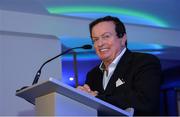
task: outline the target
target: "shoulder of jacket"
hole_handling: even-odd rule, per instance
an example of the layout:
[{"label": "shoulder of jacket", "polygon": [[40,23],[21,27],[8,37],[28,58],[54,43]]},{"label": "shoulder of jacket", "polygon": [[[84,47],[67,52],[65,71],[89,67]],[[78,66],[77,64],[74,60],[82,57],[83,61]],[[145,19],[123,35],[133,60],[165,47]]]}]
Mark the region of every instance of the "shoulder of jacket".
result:
[{"label": "shoulder of jacket", "polygon": [[133,52],[132,53],[133,57],[135,61],[147,61],[145,60],[150,61],[154,61],[159,62],[158,56],[157,58],[155,55],[147,53]]}]

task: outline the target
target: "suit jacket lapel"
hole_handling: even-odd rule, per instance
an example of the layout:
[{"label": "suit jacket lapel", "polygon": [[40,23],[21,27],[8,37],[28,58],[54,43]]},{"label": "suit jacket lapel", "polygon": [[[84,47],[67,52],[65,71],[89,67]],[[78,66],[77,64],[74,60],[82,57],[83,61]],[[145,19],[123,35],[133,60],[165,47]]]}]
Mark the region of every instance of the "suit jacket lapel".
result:
[{"label": "suit jacket lapel", "polygon": [[125,80],[126,76],[125,76],[128,69],[130,65],[130,63],[129,63],[131,59],[131,52],[127,49],[126,51],[118,63],[115,70],[114,71],[114,72],[111,77],[105,90],[105,93],[110,94],[115,87],[116,89],[116,82],[118,79],[119,78]]},{"label": "suit jacket lapel", "polygon": [[[99,78],[99,79],[98,85],[99,83],[98,87],[99,86],[98,90],[99,88],[100,92],[104,92],[103,83],[103,72],[99,69],[100,74],[99,74],[97,78]],[[96,73],[96,75],[97,75],[97,74]]]}]

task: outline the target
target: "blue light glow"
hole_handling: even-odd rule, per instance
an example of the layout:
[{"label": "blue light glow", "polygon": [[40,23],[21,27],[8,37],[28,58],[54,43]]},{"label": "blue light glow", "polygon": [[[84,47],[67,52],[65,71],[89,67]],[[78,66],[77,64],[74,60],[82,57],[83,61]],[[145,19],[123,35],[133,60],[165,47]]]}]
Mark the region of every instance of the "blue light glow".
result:
[{"label": "blue light glow", "polygon": [[164,46],[157,44],[151,44],[139,43],[135,42],[137,43],[131,43],[133,42],[129,43],[128,44],[128,48],[132,50],[149,50],[147,49],[152,50],[160,50],[164,49]]}]

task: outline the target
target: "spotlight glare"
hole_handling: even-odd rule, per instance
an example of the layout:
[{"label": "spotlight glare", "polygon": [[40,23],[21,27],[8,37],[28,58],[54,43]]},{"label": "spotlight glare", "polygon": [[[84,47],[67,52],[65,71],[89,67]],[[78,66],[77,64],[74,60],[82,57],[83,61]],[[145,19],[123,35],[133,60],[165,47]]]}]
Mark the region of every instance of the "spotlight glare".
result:
[{"label": "spotlight glare", "polygon": [[75,79],[72,77],[70,77],[69,80],[72,81]]}]

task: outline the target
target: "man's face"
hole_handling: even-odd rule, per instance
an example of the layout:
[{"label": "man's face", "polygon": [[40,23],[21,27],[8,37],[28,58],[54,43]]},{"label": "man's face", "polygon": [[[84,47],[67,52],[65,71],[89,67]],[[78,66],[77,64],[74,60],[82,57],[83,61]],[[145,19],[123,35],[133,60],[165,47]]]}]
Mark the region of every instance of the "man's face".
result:
[{"label": "man's face", "polygon": [[122,49],[125,45],[126,37],[124,36],[120,39],[117,35],[115,29],[115,24],[111,21],[106,21],[99,23],[95,25],[92,29],[92,39],[94,43],[94,47],[97,54],[103,62],[109,62],[111,63],[115,58],[122,50]]}]

